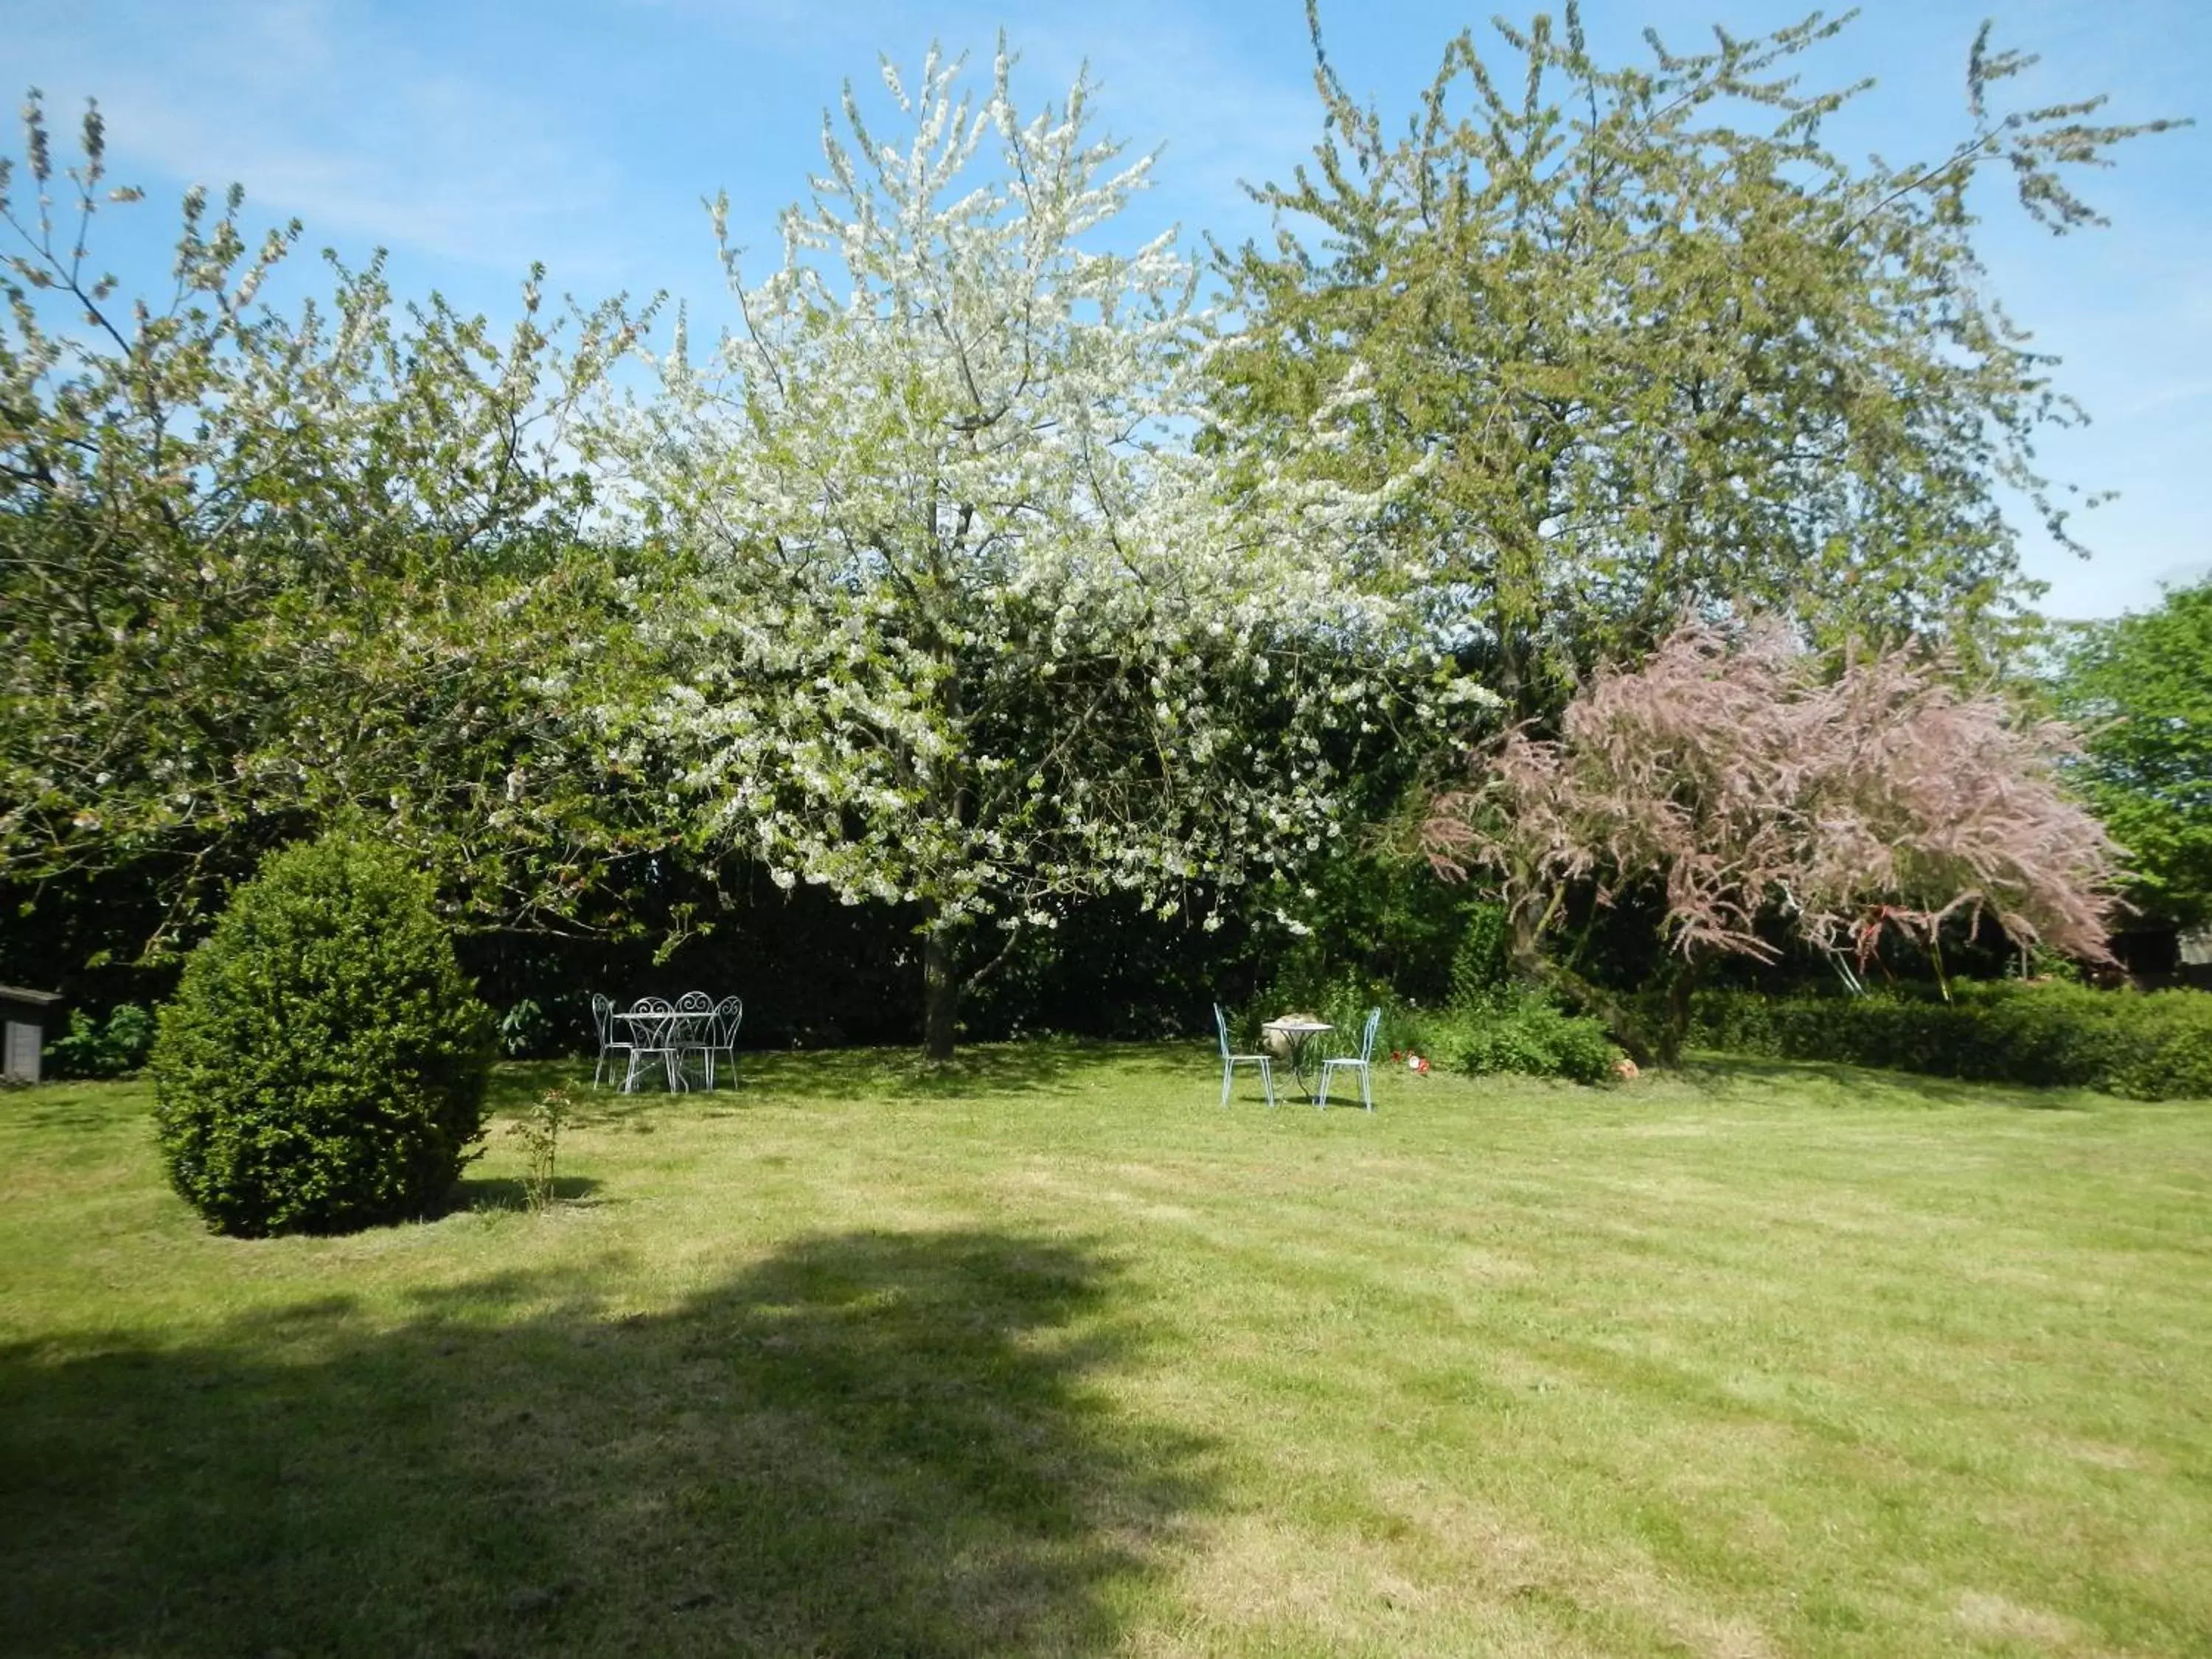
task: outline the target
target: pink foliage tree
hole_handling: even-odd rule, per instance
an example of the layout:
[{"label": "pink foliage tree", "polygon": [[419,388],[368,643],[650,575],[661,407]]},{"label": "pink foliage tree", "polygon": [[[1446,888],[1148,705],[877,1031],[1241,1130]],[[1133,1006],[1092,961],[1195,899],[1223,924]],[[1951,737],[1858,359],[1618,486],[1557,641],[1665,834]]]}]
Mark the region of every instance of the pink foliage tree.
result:
[{"label": "pink foliage tree", "polygon": [[[1892,929],[1931,944],[1949,917],[1991,915],[2014,940],[2103,961],[2118,851],[2094,818],[2059,789],[2055,764],[2075,747],[2065,726],[2020,719],[1996,696],[1960,691],[1936,661],[1906,650],[1844,659],[1803,650],[1781,624],[1760,622],[1734,631],[1686,619],[1638,670],[1601,672],[1569,703],[1556,741],[1510,730],[1486,756],[1475,785],[1437,796],[1422,828],[1423,849],[1439,872],[1457,879],[1480,869],[1507,905],[1516,963],[1603,1010],[1638,1058],[1674,1059],[1686,1029],[1691,990],[1701,966],[1718,953],[1772,959],[1777,925],[1832,954],[1853,949],[1863,961]],[[1589,881],[1604,902],[1626,886],[1654,884],[1664,892],[1662,929],[1677,959],[1664,1026],[1653,1034],[1625,1007],[1541,957],[1539,946],[1573,884]]]}]

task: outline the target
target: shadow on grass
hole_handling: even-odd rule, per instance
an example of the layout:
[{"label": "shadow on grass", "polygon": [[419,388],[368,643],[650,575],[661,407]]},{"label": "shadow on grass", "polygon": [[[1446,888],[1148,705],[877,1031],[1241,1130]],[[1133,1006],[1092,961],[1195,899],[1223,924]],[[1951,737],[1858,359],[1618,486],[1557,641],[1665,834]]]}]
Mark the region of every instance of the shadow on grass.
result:
[{"label": "shadow on grass", "polygon": [[715,1090],[648,1088],[630,1095],[592,1083],[590,1060],[513,1063],[496,1068],[488,1099],[494,1115],[521,1113],[546,1089],[558,1085],[568,1092],[580,1117],[596,1123],[618,1123],[676,1110],[888,1099],[961,1099],[1072,1092],[1084,1073],[1103,1064],[1127,1065],[1127,1046],[1049,1039],[963,1047],[950,1062],[932,1066],[911,1048],[858,1048],[815,1050],[739,1051],[734,1072],[722,1075]]},{"label": "shadow on grass", "polygon": [[127,1112],[146,1109],[152,1099],[151,1085],[140,1074],[128,1079],[100,1082],[61,1081],[0,1091],[0,1110],[33,1130],[92,1131],[108,1127]]},{"label": "shadow on grass", "polygon": [[0,1349],[0,1626],[21,1652],[306,1653],[1028,1653],[1104,1648],[1185,1516],[1214,1501],[1201,1442],[1117,1413],[1092,1378],[1127,1354],[1135,1336],[1111,1304],[1111,1267],[1091,1251],[1004,1233],[853,1234],[803,1240],[668,1312],[625,1315],[588,1297],[544,1311],[557,1285],[517,1274],[424,1298],[408,1323],[378,1330],[341,1297],[235,1324],[210,1343],[160,1349],[125,1338]]},{"label": "shadow on grass", "polygon": [[2069,1111],[2091,1109],[2096,1098],[2072,1087],[2041,1090],[2018,1084],[1984,1083],[1917,1073],[1896,1072],[1836,1062],[1703,1053],[1685,1059],[1677,1073],[1686,1081],[1710,1091],[1747,1085],[1781,1085],[1802,1091],[1808,1085],[1825,1085],[1836,1103],[2007,1107],[2022,1109]]},{"label": "shadow on grass", "polygon": [[526,1111],[548,1091],[559,1088],[580,1104],[595,1097],[598,1092],[592,1082],[592,1063],[590,1059],[571,1059],[503,1062],[493,1066],[484,1103],[489,1115],[495,1117],[518,1115]]},{"label": "shadow on grass", "polygon": [[1068,1092],[1077,1074],[1097,1063],[1107,1051],[1092,1045],[1061,1041],[1032,1041],[963,1047],[950,1061],[932,1066],[912,1049],[862,1048],[767,1053],[742,1055],[742,1085],[759,1097],[781,1101],[844,1100],[887,1097],[939,1099]]},{"label": "shadow on grass", "polygon": [[629,1095],[593,1083],[590,1060],[509,1063],[495,1068],[486,1102],[494,1117],[519,1115],[550,1087],[567,1091],[580,1125],[641,1127],[673,1114],[739,1111],[763,1105],[805,1105],[868,1101],[953,1100],[1073,1093],[1083,1073],[1103,1063],[1126,1064],[1126,1054],[1115,1045],[1047,1039],[963,1048],[951,1062],[932,1066],[911,1048],[859,1048],[816,1050],[739,1051],[734,1072],[722,1074],[714,1091],[696,1086],[675,1092],[657,1086]]},{"label": "shadow on grass", "polygon": [[[528,1207],[526,1184],[521,1179],[501,1177],[466,1177],[457,1182],[448,1206],[448,1211],[487,1212],[523,1211]],[[556,1176],[553,1197],[561,1203],[592,1202],[602,1183],[590,1177]]]}]

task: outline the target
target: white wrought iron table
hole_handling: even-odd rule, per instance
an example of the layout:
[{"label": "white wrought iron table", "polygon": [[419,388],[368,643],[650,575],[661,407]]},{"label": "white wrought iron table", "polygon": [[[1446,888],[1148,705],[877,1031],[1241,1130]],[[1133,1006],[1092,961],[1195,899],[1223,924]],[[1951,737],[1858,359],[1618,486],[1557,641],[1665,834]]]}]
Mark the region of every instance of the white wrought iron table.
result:
[{"label": "white wrought iron table", "polygon": [[690,1089],[683,1073],[682,1050],[694,1044],[690,1039],[702,1032],[712,1040],[712,1015],[692,1011],[633,1010],[612,1012],[611,1018],[629,1024],[632,1038],[633,1062],[626,1073],[622,1092],[635,1092],[637,1070],[634,1057],[639,1053],[658,1053],[664,1055],[663,1066],[670,1091]]}]

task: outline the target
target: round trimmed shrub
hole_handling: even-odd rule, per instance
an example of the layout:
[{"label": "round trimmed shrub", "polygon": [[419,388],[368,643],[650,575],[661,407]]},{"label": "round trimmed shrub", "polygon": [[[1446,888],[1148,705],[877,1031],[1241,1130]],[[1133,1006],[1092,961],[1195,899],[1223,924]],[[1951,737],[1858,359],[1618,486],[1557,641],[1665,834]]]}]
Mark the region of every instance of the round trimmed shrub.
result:
[{"label": "round trimmed shrub", "polygon": [[435,1212],[481,1137],[495,1027],[489,1010],[477,1000],[431,907],[428,884],[393,850],[335,834],[271,854],[188,959],[174,1000],[161,1009],[152,1059],[158,1137],[173,1184],[216,1231],[243,1236],[347,1230]]}]

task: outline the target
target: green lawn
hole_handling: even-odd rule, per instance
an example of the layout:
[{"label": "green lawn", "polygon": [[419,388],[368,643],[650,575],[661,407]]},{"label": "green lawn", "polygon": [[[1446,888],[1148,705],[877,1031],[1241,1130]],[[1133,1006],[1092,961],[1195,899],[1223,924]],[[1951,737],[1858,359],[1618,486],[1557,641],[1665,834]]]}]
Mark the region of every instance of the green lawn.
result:
[{"label": "green lawn", "polygon": [[[592,1100],[593,1118],[564,1141],[565,1204],[541,1217],[520,1208],[517,1149],[500,1133],[448,1218],[345,1238],[240,1242],[207,1236],[159,1178],[141,1086],[53,1086],[0,1097],[0,1650],[10,1654],[483,1656],[594,1653],[2193,1654],[2212,1646],[2212,1107],[2028,1094],[1821,1068],[1732,1063],[1610,1092],[1385,1075],[1376,1114],[1265,1108],[1245,1082],[1224,1114],[1205,1051],[1030,1045],[975,1053],[951,1078],[927,1081],[880,1053],[749,1057],[736,1094]],[[510,1112],[556,1068],[502,1073]]]}]

